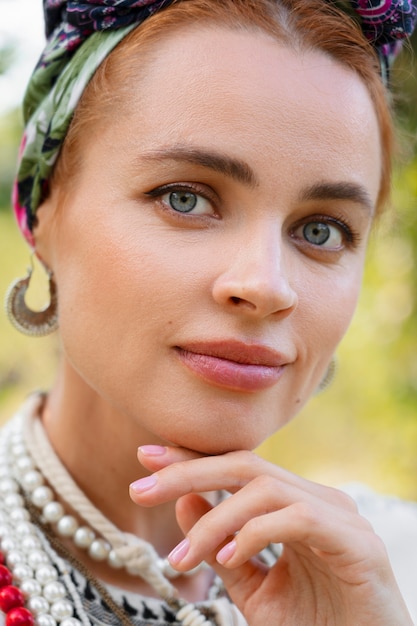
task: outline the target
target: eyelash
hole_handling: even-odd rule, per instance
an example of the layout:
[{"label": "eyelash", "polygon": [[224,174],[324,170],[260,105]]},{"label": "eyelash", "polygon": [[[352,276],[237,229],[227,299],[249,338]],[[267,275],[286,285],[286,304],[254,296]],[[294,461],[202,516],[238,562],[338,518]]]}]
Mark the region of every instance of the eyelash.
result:
[{"label": "eyelash", "polygon": [[[218,199],[216,194],[205,187],[192,183],[170,183],[158,187],[150,191],[145,193],[146,196],[157,199],[170,192],[189,192],[197,195],[208,201],[213,207],[213,215],[194,215],[191,213],[182,213],[171,208],[161,201],[160,204],[161,208],[177,220],[200,220],[218,216],[215,209]],[[356,247],[361,242],[361,236],[359,232],[355,231],[352,227],[346,220],[344,216],[338,214],[333,217],[325,214],[316,214],[307,217],[292,228],[290,233],[293,238],[296,238],[295,231],[301,227],[313,222],[324,223],[324,224],[337,227],[341,231],[344,242],[347,247],[352,248]],[[327,251],[331,252],[331,250],[317,244],[313,244],[304,239],[303,244]]]}]

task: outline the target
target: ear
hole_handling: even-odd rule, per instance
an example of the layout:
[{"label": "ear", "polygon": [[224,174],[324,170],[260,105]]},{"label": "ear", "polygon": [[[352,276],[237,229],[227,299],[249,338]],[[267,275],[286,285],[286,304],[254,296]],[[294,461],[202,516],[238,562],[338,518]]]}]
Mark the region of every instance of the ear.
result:
[{"label": "ear", "polygon": [[51,193],[49,197],[37,208],[35,225],[33,231],[35,243],[35,254],[44,266],[53,271],[55,256],[56,234],[56,216],[58,204],[57,199],[57,193]]}]

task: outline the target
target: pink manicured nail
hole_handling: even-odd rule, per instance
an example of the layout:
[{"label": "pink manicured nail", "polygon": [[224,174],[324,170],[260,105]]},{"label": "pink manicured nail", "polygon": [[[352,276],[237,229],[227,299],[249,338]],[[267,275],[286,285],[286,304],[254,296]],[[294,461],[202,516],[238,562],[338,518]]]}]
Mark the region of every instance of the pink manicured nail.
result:
[{"label": "pink manicured nail", "polygon": [[190,541],[188,539],[184,539],[181,543],[176,546],[168,556],[168,559],[171,564],[175,566],[185,557],[189,550],[190,545]]},{"label": "pink manicured nail", "polygon": [[235,540],[233,540],[227,544],[217,553],[216,558],[217,562],[221,564],[223,564],[227,562],[234,554],[236,550],[237,544]]},{"label": "pink manicured nail", "polygon": [[144,445],[139,447],[139,451],[145,456],[161,456],[165,454],[166,452],[166,447],[157,445]]},{"label": "pink manicured nail", "polygon": [[131,490],[136,493],[141,493],[146,491],[154,487],[157,483],[157,479],[155,475],[151,475],[144,478],[138,480],[134,482],[130,485]]}]

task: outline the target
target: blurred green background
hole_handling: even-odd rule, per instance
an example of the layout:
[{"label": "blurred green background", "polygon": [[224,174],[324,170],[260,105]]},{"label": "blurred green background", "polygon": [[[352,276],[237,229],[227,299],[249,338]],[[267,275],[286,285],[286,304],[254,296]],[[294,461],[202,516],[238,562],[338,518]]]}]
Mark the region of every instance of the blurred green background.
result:
[{"label": "blurred green background", "polygon": [[[351,328],[338,351],[338,369],[334,383],[327,391],[315,397],[296,419],[262,446],[259,452],[277,463],[314,480],[335,485],[353,481],[365,482],[379,491],[393,493],[417,500],[417,269],[417,73],[412,47],[404,51],[397,64],[394,76],[400,154],[396,170],[392,211],[384,217],[375,229],[369,251],[361,300]],[[24,337],[10,327],[2,310],[0,314],[0,421],[7,419],[29,391],[38,388],[47,388],[51,383],[58,352],[58,340],[55,336],[39,339]],[[29,251],[19,234],[11,216],[9,198],[18,142],[21,129],[20,115],[16,110],[0,116],[0,291],[3,295],[11,281],[24,275],[29,262]],[[13,61],[10,51],[0,49],[0,73]],[[38,292],[46,286],[40,281],[35,297],[42,299]]]}]

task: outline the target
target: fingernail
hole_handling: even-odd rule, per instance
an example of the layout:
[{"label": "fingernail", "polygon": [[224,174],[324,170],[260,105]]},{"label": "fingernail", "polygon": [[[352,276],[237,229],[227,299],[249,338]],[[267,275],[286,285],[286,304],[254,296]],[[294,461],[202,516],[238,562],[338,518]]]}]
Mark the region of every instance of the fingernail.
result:
[{"label": "fingernail", "polygon": [[227,544],[217,553],[216,558],[217,562],[221,564],[223,564],[227,562],[234,554],[236,550],[237,544],[235,540],[233,540]]},{"label": "fingernail", "polygon": [[188,539],[184,539],[183,541],[174,548],[168,556],[168,560],[172,565],[176,565],[185,557],[189,550],[190,545],[190,541]]},{"label": "fingernail", "polygon": [[131,490],[136,493],[141,493],[151,489],[156,485],[157,479],[155,475],[151,475],[144,478],[138,480],[134,482],[130,485]]},{"label": "fingernail", "polygon": [[166,447],[157,445],[143,445],[138,448],[141,453],[145,456],[161,456],[165,454],[166,452]]}]

